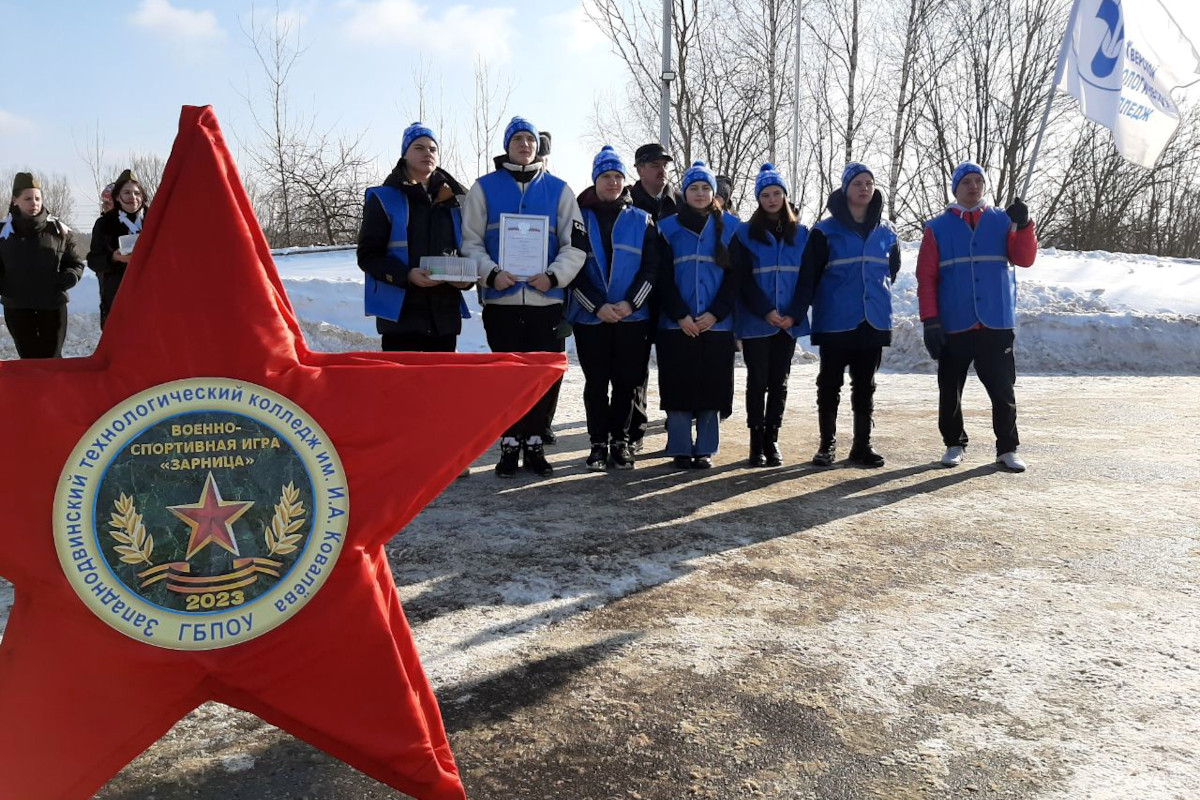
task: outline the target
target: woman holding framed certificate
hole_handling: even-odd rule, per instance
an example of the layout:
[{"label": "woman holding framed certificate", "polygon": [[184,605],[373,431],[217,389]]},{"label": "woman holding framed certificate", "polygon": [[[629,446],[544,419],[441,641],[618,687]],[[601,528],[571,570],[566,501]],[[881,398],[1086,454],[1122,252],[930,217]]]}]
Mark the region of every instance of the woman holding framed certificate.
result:
[{"label": "woman holding framed certificate", "polygon": [[663,265],[658,283],[662,307],[657,344],[661,406],[667,413],[667,451],[677,468],[710,468],[719,446],[719,421],[732,413],[735,342],[731,319],[739,292],[738,274],[731,266],[728,247],[740,223],[715,200],[716,175],[700,160],[687,170],[682,181],[684,202],[677,213],[659,222]]}]

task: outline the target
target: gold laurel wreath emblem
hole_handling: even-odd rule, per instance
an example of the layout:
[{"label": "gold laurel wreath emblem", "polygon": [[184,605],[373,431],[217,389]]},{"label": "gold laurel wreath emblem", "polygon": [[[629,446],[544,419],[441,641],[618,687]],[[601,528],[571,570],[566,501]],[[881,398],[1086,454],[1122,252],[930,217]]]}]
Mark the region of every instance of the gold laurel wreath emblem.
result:
[{"label": "gold laurel wreath emblem", "polygon": [[147,531],[143,523],[143,516],[137,512],[133,498],[121,493],[119,498],[114,501],[115,512],[111,514],[109,534],[120,543],[114,547],[122,562],[130,564],[144,564],[152,565],[151,556],[154,545],[153,537]]},{"label": "gold laurel wreath emblem", "polygon": [[294,486],[293,481],[288,484],[282,487],[280,502],[274,506],[275,511],[270,526],[264,529],[264,538],[270,555],[281,556],[290,554],[298,549],[296,544],[304,537],[296,532],[304,525],[305,509],[298,490]]}]

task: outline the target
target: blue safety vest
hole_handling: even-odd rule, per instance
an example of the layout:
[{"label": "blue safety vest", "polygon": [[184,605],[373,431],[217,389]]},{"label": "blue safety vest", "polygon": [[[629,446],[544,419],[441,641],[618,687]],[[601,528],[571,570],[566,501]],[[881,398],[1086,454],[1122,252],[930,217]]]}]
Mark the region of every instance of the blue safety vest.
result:
[{"label": "blue safety vest", "polygon": [[[739,226],[736,236],[751,255],[753,280],[767,297],[774,309],[783,314],[792,304],[800,271],[801,257],[807,243],[809,231],[806,226],[798,225],[792,244],[767,232],[769,242],[765,243],[751,236],[749,222]],[[735,313],[735,331],[739,340],[772,336],[781,330],[753,312],[739,299]],[[794,338],[810,334],[810,327],[806,315],[797,320],[787,332]]]},{"label": "blue safety vest", "polygon": [[[404,192],[395,187],[379,186],[366,189],[367,202],[373,196],[378,199],[391,224],[391,233],[387,248],[388,254],[408,267],[409,263],[408,240],[409,204]],[[374,316],[394,321],[399,321],[407,289],[377,279],[367,273],[364,288],[364,311],[366,316]],[[462,241],[462,217],[460,208],[454,206],[451,210],[456,248],[460,248]],[[465,298],[460,297],[460,316],[465,319],[471,318]]]},{"label": "blue safety vest", "polygon": [[[500,219],[502,213],[540,215],[549,217],[548,266],[556,259],[559,247],[558,236],[558,203],[566,184],[560,179],[544,171],[527,183],[523,192],[520,184],[505,171],[499,170],[483,176],[477,180],[484,192],[488,215],[484,241],[489,258],[499,265]],[[487,286],[482,293],[485,302],[522,291],[537,291],[523,281],[519,281],[514,286],[502,291]],[[561,302],[566,298],[563,287],[554,287],[541,294]]]},{"label": "blue safety vest", "polygon": [[864,320],[877,330],[890,330],[892,326],[891,278],[889,255],[898,238],[890,223],[883,221],[873,229],[865,239],[833,216],[819,221],[815,227],[825,235],[829,249],[829,260],[819,281],[812,303],[812,333],[835,333],[855,330]]},{"label": "blue safety vest", "polygon": [[[714,261],[717,241],[715,225],[710,215],[699,235],[681,224],[676,214],[659,221],[659,230],[670,246],[674,256],[673,273],[678,290],[693,318],[706,312],[715,299],[724,279],[725,271]],[[741,223],[732,214],[724,213],[722,242],[727,248]],[[659,319],[659,327],[665,329],[679,329],[679,323],[664,313]],[[711,330],[732,331],[732,313],[715,324]]]},{"label": "blue safety vest", "polygon": [[[582,215],[589,234],[592,250],[587,256],[582,272],[595,285],[604,289],[607,303],[617,303],[626,299],[635,278],[641,269],[643,245],[647,228],[652,224],[651,218],[646,212],[633,206],[626,206],[614,221],[612,233],[612,254],[605,253],[603,236],[597,215],[591,209],[583,209]],[[567,320],[573,324],[594,325],[602,322],[595,314],[586,310],[572,293],[568,305]],[[650,310],[642,297],[641,305],[621,322],[648,320]]]},{"label": "blue safety vest", "polygon": [[948,211],[926,223],[936,239],[939,257],[938,288],[938,309],[943,329],[949,333],[965,331],[979,324],[996,329],[1015,329],[1016,292],[1017,288],[1015,270],[1008,260],[1008,238],[1011,222],[1007,214],[996,208],[985,208],[974,230],[962,218]]}]

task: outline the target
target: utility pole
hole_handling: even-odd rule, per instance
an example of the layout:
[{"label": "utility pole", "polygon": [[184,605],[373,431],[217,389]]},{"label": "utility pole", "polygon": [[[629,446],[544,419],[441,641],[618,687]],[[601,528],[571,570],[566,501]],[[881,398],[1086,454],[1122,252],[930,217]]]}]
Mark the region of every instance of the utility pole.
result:
[{"label": "utility pole", "polygon": [[670,117],[671,81],[675,79],[676,75],[672,68],[672,50],[671,46],[672,36],[672,0],[663,0],[662,51],[661,91],[660,110],[660,143],[666,152],[670,152]]}]

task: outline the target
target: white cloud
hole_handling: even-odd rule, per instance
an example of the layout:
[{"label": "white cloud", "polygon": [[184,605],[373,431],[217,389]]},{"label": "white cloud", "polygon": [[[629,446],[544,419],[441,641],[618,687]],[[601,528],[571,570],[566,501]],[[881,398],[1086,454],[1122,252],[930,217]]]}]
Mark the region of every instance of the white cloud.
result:
[{"label": "white cloud", "polygon": [[541,24],[548,35],[564,45],[563,51],[573,53],[573,58],[578,59],[581,55],[608,52],[608,41],[598,25],[588,15],[584,4],[591,5],[586,1],[564,11],[546,16],[542,19]]},{"label": "white cloud", "polygon": [[194,11],[172,6],[168,0],[144,0],[130,18],[135,25],[178,42],[210,42],[224,37],[224,32],[219,25],[216,16],[210,11]]},{"label": "white cloud", "polygon": [[32,133],[35,127],[32,121],[7,111],[0,109],[0,136],[13,135],[20,135]]},{"label": "white cloud", "polygon": [[439,8],[414,0],[370,0],[366,2],[353,1],[346,4],[351,11],[343,29],[346,36],[353,41],[409,48],[438,56],[482,56],[492,63],[506,62],[510,55],[510,42],[515,39],[516,33],[513,23],[517,15],[516,9],[507,7],[477,8],[465,5],[456,5]]}]

